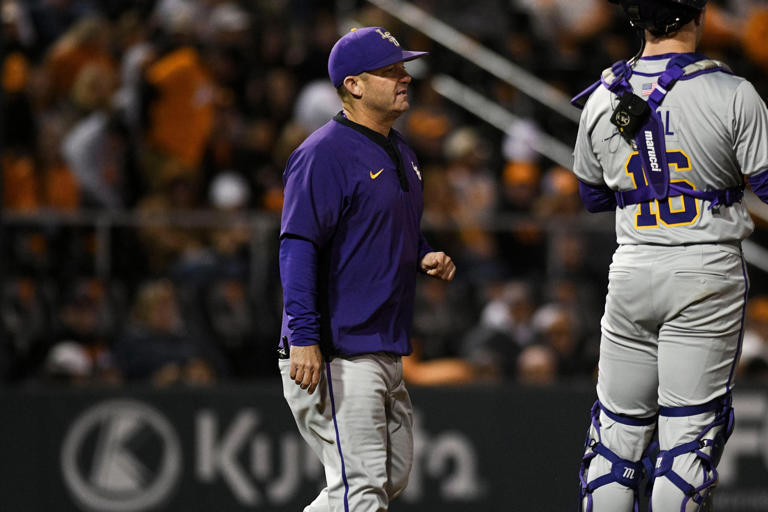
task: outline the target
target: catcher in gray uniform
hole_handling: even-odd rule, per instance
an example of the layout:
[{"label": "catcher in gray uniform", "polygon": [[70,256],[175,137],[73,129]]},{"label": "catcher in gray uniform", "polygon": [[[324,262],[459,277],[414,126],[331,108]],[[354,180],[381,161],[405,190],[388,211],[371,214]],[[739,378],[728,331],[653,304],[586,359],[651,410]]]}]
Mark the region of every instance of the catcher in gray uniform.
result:
[{"label": "catcher in gray uniform", "polygon": [[614,211],[618,246],[609,269],[609,285],[603,319],[597,392],[580,472],[579,510],[616,512],[637,510],[640,480],[645,476],[652,486],[650,503],[653,511],[702,511],[711,506],[712,492],[717,483],[717,464],[734,425],[731,398],[734,370],[740,352],[748,279],[739,241],[750,235],[754,224],[741,200],[746,182],[763,201],[768,202],[768,111],[751,83],[732,74],[725,64],[694,53],[703,27],[706,0],[618,0],[635,28],[644,34],[641,50],[633,60],[618,62],[603,72],[600,80],[572,100],[583,109],[574,154],[574,172],[579,179],[582,198],[589,211]]}]

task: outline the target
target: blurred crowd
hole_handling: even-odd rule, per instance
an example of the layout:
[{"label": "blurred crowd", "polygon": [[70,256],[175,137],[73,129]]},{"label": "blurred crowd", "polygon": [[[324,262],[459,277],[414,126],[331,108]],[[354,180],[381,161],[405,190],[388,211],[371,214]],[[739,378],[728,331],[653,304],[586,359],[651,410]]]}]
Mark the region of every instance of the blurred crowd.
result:
[{"label": "blurred crowd", "polygon": [[[416,148],[425,182],[425,231],[433,246],[443,248],[458,262],[457,282],[420,281],[414,324],[414,355],[406,360],[406,378],[415,384],[430,385],[513,380],[533,385],[594,378],[607,267],[614,244],[611,214],[586,215],[571,171],[535,152],[537,134],[544,132],[571,146],[577,125],[364,1],[226,0],[2,0],[0,157],[2,161],[1,301],[0,380],[12,385],[58,383],[118,385],[127,382],[198,385],[277,376],[274,353],[280,322],[280,294],[276,258],[278,223],[282,202],[282,169],[292,150],[341,108],[327,75],[327,54],[341,32],[354,25],[384,25],[408,48],[431,51],[430,58],[409,63],[411,108],[396,126]],[[617,8],[603,0],[424,0],[412,2],[571,97],[596,79],[603,68],[636,52],[640,45]],[[761,0],[710,0],[703,52],[725,61],[768,97],[768,7]],[[523,119],[503,133],[439,95],[431,86],[432,76],[447,73]],[[768,286],[756,277],[741,372],[755,378],[768,379]]]}]

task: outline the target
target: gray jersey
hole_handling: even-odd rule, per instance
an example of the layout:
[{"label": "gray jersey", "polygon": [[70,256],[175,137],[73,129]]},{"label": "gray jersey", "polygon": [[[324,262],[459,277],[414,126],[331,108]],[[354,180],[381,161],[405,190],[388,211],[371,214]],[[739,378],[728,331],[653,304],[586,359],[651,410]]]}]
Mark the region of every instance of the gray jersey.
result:
[{"label": "gray jersey", "polygon": [[[717,190],[741,185],[743,178],[768,169],[768,110],[752,85],[742,78],[718,71],[678,81],[669,92],[658,111],[663,122],[671,182],[683,181],[697,190]],[[707,243],[742,240],[752,232],[754,225],[743,203],[709,209],[709,202],[686,196],[679,196],[665,200],[631,205],[616,209],[616,230],[618,244],[650,244],[673,245],[692,243]],[[618,103],[618,98],[601,85],[590,97],[582,113],[574,154],[574,173],[582,182],[593,185],[607,184],[612,190],[632,190],[638,180],[644,180],[640,157],[610,122],[611,114]],[[639,59],[630,81],[635,94],[647,99],[670,59],[661,57]]]}]

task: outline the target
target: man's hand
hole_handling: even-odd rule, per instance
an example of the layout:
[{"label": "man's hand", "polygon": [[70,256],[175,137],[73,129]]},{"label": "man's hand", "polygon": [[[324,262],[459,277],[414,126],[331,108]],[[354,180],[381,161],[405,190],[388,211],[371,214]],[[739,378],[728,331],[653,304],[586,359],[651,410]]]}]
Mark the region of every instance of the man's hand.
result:
[{"label": "man's hand", "polygon": [[296,346],[294,345],[290,347],[290,371],[289,375],[302,389],[306,389],[309,395],[315,391],[322,374],[323,358],[318,344],[305,346]]},{"label": "man's hand", "polygon": [[421,267],[424,272],[431,276],[447,281],[453,280],[456,270],[455,266],[450,257],[443,252],[428,252],[423,258],[421,262]]}]

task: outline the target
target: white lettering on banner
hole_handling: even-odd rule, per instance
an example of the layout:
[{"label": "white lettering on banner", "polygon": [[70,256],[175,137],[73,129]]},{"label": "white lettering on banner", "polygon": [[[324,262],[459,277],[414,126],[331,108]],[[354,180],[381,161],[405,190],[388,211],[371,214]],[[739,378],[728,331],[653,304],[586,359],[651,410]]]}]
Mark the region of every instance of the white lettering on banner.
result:
[{"label": "white lettering on banner", "polygon": [[[239,503],[247,505],[258,505],[267,502],[272,505],[279,505],[292,501],[308,480],[318,480],[323,477],[321,464],[309,447],[295,432],[284,433],[278,440],[266,432],[258,432],[259,416],[254,409],[244,409],[238,413],[224,433],[220,435],[220,419],[216,412],[204,409],[198,413],[196,419],[197,432],[196,439],[197,460],[196,465],[197,476],[203,483],[213,483],[220,477],[228,486]],[[241,458],[242,453],[248,453],[250,460]],[[282,471],[277,473],[277,467]]]},{"label": "white lettering on banner", "polygon": [[[155,409],[139,401],[109,400],[93,406],[74,422],[66,435],[62,451],[62,473],[72,494],[85,509],[121,512],[142,512],[155,509],[172,495],[181,476],[182,454],[177,435],[169,421]],[[222,421],[220,412],[210,409],[200,409],[194,415],[194,476],[201,484],[224,483],[238,504],[261,507],[289,503],[308,486],[322,487],[324,476],[322,466],[306,443],[294,431],[278,435],[259,431],[261,416],[256,409],[244,408],[235,413],[228,423]],[[478,474],[479,458],[473,442],[460,431],[445,431],[433,434],[420,427],[417,414],[414,434],[415,459],[410,481],[402,499],[412,502],[424,499],[426,480],[438,481],[440,498],[447,501],[471,501],[484,495],[487,491]],[[145,460],[131,443],[138,437],[151,439],[162,456]],[[95,435],[98,441],[88,453],[84,448]]]},{"label": "white lettering on banner", "polygon": [[[62,445],[61,468],[64,481],[77,502],[86,510],[108,510],[118,512],[138,512],[157,509],[172,493],[181,474],[182,456],[178,438],[169,421],[157,410],[141,402],[122,400],[109,400],[96,404],[77,417],[68,430]],[[152,456],[147,456],[147,452],[152,452]]]},{"label": "white lettering on banner", "polygon": [[[285,433],[282,437],[279,444],[281,456],[279,462],[272,457],[272,440],[263,435],[256,437],[252,445],[252,472],[255,478],[260,481],[267,481],[277,467],[282,467],[282,474],[278,476],[265,489],[269,502],[275,504],[281,504],[289,502],[300,488],[302,483],[301,478],[302,455],[301,448],[306,443],[293,433]],[[316,460],[315,454],[308,454],[311,458]],[[320,466],[319,460],[315,466]]]},{"label": "white lettering on banner", "polygon": [[[322,486],[323,474],[321,464],[301,438],[293,432],[285,433],[278,439],[256,430],[259,423],[256,411],[247,409],[239,411],[227,428],[219,426],[220,420],[214,411],[206,410],[197,413],[197,475],[204,483],[213,483],[219,476],[229,486],[238,502],[251,505],[266,504],[278,505],[290,502],[310,482],[317,482],[319,491]],[[414,437],[414,464],[408,486],[402,496],[405,501],[414,502],[423,499],[425,479],[433,479],[440,482],[440,497],[447,501],[469,501],[477,499],[486,493],[486,486],[482,483],[478,473],[479,459],[472,441],[459,431],[445,431],[433,436],[421,428],[416,414]],[[250,462],[246,463],[249,474],[239,461],[246,446],[250,447]]]},{"label": "white lettering on banner", "polygon": [[[182,477],[189,479],[184,483],[205,490],[213,483],[228,492],[230,504],[222,503],[222,510],[234,509],[234,505],[267,510],[296,501],[298,495],[322,487],[324,480],[323,466],[295,430],[276,433],[261,410],[246,407],[223,413],[210,408],[189,411],[189,424],[179,428],[192,433],[194,446],[185,446],[189,453],[183,458],[178,436],[171,421],[157,408],[136,400],[106,399],[87,408],[74,419],[65,432],[61,450],[61,477],[76,506],[83,510],[109,510],[115,512],[145,512],[168,509],[165,505],[175,495]],[[472,434],[454,430],[428,430],[421,420],[427,417],[416,410],[414,417],[414,463],[409,484],[402,496],[403,501],[412,504],[436,500],[470,503],[494,495],[500,489],[491,489],[480,473],[484,463]],[[761,482],[768,467],[768,394],[746,391],[733,394],[737,426],[727,443],[718,468],[722,498],[734,503],[751,498],[764,505],[768,499],[764,486],[745,481]],[[742,507],[734,506],[722,510],[768,510],[765,506]],[[184,458],[190,459],[189,471],[182,475]],[[634,478],[631,467],[622,470],[625,478]],[[175,416],[174,424],[183,418]]]},{"label": "white lettering on banner", "polygon": [[[251,471],[254,477],[258,480],[263,480],[269,477],[273,468],[277,461],[273,460],[271,446],[271,440],[264,436],[258,436],[251,442]],[[288,442],[282,445],[284,446],[293,444],[288,440],[284,440]],[[289,448],[285,451],[291,451]]]},{"label": "white lettering on banner", "polygon": [[463,433],[455,431],[446,431],[432,437],[421,427],[420,414],[416,410],[414,416],[414,461],[408,485],[403,494],[403,501],[416,502],[423,499],[425,475],[440,481],[440,497],[448,501],[471,501],[477,499],[486,493],[486,487],[482,482],[478,474],[479,459],[472,442]]},{"label": "white lettering on banner", "polygon": [[200,479],[205,482],[213,482],[220,471],[223,479],[228,485],[240,502],[251,505],[257,505],[261,500],[259,492],[251,483],[237,460],[238,454],[248,439],[252,431],[258,424],[258,415],[253,409],[247,409],[240,412],[221,439],[217,441],[218,433],[218,422],[214,412],[207,410],[201,411],[197,417],[197,473]]}]

